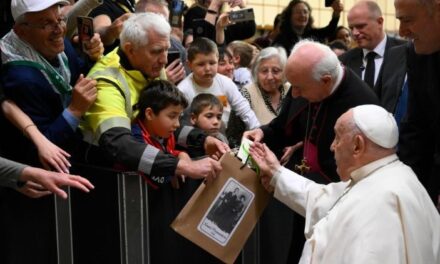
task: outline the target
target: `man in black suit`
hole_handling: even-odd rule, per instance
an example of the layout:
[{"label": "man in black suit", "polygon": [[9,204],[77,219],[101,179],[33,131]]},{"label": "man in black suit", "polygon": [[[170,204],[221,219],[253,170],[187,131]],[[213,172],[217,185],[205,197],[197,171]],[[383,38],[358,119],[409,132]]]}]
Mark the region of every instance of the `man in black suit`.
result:
[{"label": "man in black suit", "polygon": [[388,56],[386,62],[385,60],[382,66],[382,78],[379,80],[377,85],[381,104],[387,111],[394,114],[397,123],[400,129],[400,123],[403,117],[405,116],[407,108],[408,89],[407,78],[407,66],[406,62],[409,45],[409,43],[408,43],[390,48],[387,53]]},{"label": "man in black suit", "polygon": [[377,84],[381,77],[381,70],[383,62],[387,60],[389,48],[405,43],[404,41],[386,35],[383,29],[384,19],[380,8],[376,2],[370,1],[362,1],[356,3],[350,10],[347,17],[349,26],[352,31],[354,41],[357,43],[358,47],[351,50],[343,54],[339,58],[343,64],[350,68],[368,84],[369,84],[380,98],[379,88]]},{"label": "man in black suit", "polygon": [[412,40],[412,44],[407,57],[409,94],[407,115],[401,123],[401,130],[399,152],[400,158],[413,169],[429,193],[435,204],[439,205],[440,175],[440,51],[440,0],[395,0],[396,16],[400,21],[399,34]]}]

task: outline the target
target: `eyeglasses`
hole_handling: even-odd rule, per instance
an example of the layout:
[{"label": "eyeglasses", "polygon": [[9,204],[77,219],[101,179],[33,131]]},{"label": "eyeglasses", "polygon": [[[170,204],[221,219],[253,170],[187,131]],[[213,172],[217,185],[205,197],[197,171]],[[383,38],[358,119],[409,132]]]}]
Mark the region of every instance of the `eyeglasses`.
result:
[{"label": "eyeglasses", "polygon": [[282,73],[282,69],[278,68],[263,68],[258,71],[258,73],[266,76],[270,73],[272,73],[272,75],[280,75]]},{"label": "eyeglasses", "polygon": [[62,28],[66,26],[67,18],[65,17],[61,17],[57,19],[57,22],[36,23],[32,23],[26,22],[21,23],[21,24],[29,27],[41,29],[47,31],[47,32],[52,31],[58,30],[60,27]]}]

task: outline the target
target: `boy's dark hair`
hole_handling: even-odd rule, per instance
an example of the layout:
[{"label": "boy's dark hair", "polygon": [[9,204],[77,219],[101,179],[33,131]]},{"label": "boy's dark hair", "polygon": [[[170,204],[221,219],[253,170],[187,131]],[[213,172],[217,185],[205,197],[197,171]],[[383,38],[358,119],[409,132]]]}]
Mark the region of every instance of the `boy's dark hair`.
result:
[{"label": "boy's dark hair", "polygon": [[190,62],[194,60],[197,54],[201,54],[208,55],[212,53],[215,53],[217,57],[219,56],[217,46],[213,41],[207,38],[203,37],[199,37],[194,39],[194,40],[190,45],[187,52],[187,58]]},{"label": "boy's dark hair", "polygon": [[135,109],[139,110],[137,117],[142,120],[146,119],[145,118],[145,110],[150,107],[156,116],[161,111],[167,107],[171,105],[181,105],[184,109],[188,106],[188,102],[184,95],[181,93],[175,85],[167,81],[163,80],[154,80],[147,85],[140,93],[139,99],[137,105],[136,103]]},{"label": "boy's dark hair", "polygon": [[211,94],[202,93],[193,98],[193,100],[190,106],[190,113],[195,115],[197,116],[207,107],[215,107],[213,106],[219,107],[220,110],[223,110],[223,105],[219,99],[215,96]]}]

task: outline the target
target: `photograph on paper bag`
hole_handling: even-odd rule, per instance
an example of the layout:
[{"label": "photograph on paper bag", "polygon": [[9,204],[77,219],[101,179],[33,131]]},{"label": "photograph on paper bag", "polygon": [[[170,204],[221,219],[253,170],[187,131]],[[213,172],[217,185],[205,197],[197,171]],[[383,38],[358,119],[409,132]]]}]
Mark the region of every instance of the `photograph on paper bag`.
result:
[{"label": "photograph on paper bag", "polygon": [[225,247],[236,228],[242,220],[244,215],[254,198],[254,194],[248,189],[233,178],[230,178],[225,184],[222,189],[212,203],[198,226],[198,230],[219,244]]}]

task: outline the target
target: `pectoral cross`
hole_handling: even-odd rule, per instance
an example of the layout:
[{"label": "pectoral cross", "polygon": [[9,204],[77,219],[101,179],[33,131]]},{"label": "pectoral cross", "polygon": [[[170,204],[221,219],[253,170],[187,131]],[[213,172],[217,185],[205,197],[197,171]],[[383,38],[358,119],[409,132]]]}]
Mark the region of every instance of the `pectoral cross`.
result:
[{"label": "pectoral cross", "polygon": [[295,170],[299,171],[300,174],[303,175],[309,172],[310,168],[307,163],[307,159],[305,158],[303,158],[301,162],[301,165],[295,165]]}]

